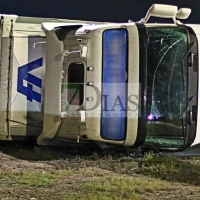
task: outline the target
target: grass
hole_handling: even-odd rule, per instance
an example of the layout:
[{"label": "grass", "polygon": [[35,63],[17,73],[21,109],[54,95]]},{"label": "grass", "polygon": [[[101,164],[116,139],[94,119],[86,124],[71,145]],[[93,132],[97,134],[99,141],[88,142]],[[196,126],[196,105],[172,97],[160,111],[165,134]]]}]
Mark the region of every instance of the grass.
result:
[{"label": "grass", "polygon": [[18,145],[0,147],[0,175],[0,200],[13,199],[30,199],[34,200],[41,199],[50,199],[54,200],[63,199],[95,199],[105,200],[114,199],[112,200],[128,199],[132,200],[137,199],[200,199],[200,158],[183,159],[167,156],[156,156],[148,153],[144,158],[132,158],[120,153],[113,155],[104,155],[94,149],[85,149],[76,147],[75,149],[48,147],[30,147]]}]

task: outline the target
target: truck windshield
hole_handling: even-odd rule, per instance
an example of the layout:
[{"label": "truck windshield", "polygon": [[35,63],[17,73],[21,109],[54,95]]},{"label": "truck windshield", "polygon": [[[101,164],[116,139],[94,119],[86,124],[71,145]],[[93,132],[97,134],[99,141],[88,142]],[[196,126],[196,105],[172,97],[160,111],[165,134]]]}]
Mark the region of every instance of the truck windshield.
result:
[{"label": "truck windshield", "polygon": [[184,146],[184,141],[185,125],[186,121],[185,112],[188,103],[187,96],[187,56],[186,56],[188,47],[187,34],[186,29],[179,27],[160,27],[158,28],[152,27],[147,28],[148,34],[147,61],[147,77],[146,100],[146,109],[147,131],[147,137],[144,145],[150,145],[162,147],[179,147]]}]

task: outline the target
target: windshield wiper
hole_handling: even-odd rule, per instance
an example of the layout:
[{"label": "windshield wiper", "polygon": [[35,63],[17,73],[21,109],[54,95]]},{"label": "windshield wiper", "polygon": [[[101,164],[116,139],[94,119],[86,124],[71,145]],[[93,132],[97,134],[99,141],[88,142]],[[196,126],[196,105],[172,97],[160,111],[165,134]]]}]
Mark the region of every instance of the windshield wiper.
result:
[{"label": "windshield wiper", "polygon": [[187,51],[183,57],[182,59],[184,59],[188,54],[193,46],[195,42],[193,42],[189,44],[189,47]]},{"label": "windshield wiper", "polygon": [[182,115],[181,117],[182,119],[184,115],[190,105],[194,98],[194,96],[191,96],[187,105],[184,110]]}]

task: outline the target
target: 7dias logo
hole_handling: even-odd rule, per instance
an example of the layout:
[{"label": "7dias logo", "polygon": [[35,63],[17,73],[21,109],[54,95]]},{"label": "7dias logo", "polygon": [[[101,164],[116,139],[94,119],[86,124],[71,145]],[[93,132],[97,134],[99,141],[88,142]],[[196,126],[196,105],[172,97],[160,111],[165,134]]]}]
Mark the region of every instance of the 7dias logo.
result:
[{"label": "7dias logo", "polygon": [[140,115],[139,111],[140,111],[139,107],[140,93],[139,84],[115,83],[100,83],[91,85],[87,85],[82,83],[75,83],[69,84],[63,83],[65,84],[61,84],[61,104],[62,110],[72,114],[77,112],[77,110],[85,110],[87,117],[124,117],[128,116],[131,117],[137,117]]}]

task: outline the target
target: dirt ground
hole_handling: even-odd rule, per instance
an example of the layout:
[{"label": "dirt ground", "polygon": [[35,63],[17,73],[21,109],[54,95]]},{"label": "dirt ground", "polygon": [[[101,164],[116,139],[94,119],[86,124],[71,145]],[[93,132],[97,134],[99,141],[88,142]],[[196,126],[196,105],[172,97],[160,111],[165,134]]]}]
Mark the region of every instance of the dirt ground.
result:
[{"label": "dirt ground", "polygon": [[[191,173],[188,173],[188,166],[192,167],[192,165],[178,162],[172,165],[172,173],[166,170],[162,164],[157,165],[146,162],[149,166],[143,164],[142,158],[133,158],[127,155],[123,152],[117,152],[118,156],[104,155],[100,153],[94,148],[77,148],[79,147],[67,148],[27,146],[12,144],[0,146],[0,200],[13,199],[28,199],[32,200],[43,199],[93,199],[144,199],[148,200],[153,199],[200,199],[200,178],[197,170],[200,164],[198,159],[194,160],[196,167]],[[111,179],[116,176],[120,176],[126,180],[135,178],[138,182],[132,184],[142,185],[140,187],[132,185],[130,189],[127,185],[125,189],[115,196],[109,194],[113,192],[108,189],[87,184],[101,181],[105,184],[105,179]],[[153,185],[149,187],[145,180],[147,180]],[[96,191],[100,196],[95,196]],[[86,184],[87,188],[82,186]],[[184,169],[181,171],[181,166]],[[131,193],[132,189],[135,192]],[[161,172],[158,170],[164,170]],[[111,180],[110,184],[113,184]]]}]

